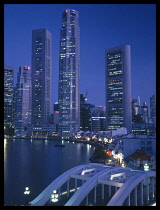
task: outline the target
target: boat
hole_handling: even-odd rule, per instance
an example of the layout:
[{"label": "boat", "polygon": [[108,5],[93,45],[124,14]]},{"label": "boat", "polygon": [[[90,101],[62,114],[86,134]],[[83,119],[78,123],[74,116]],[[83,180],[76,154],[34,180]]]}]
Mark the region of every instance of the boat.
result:
[{"label": "boat", "polygon": [[65,145],[53,145],[56,147],[65,147]]}]

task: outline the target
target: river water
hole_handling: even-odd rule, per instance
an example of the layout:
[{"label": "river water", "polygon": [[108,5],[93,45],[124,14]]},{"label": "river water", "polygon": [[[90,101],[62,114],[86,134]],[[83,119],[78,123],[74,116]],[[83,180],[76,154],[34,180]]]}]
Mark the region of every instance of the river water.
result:
[{"label": "river water", "polygon": [[[29,187],[30,191],[28,198],[29,201],[31,201],[43,191],[51,182],[65,171],[70,169],[75,166],[85,163],[90,162],[89,159],[92,155],[94,151],[94,146],[86,144],[80,143],[74,143],[66,141],[60,140],[40,140],[18,139],[5,139],[4,142],[4,205],[8,206],[11,205],[25,205],[25,194],[24,196],[25,187]],[[55,147],[54,144],[64,144],[66,147]]]}]

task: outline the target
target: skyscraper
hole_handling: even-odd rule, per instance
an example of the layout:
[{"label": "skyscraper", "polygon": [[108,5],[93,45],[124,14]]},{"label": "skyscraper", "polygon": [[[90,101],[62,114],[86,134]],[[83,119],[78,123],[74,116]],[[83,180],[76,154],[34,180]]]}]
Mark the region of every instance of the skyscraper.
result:
[{"label": "skyscraper", "polygon": [[31,123],[31,102],[32,104],[31,91],[32,88],[31,83],[31,76],[30,67],[26,66],[21,66],[19,67],[19,71],[17,74],[17,80],[15,98],[15,135],[18,136],[26,136],[26,134],[25,127],[29,124]]},{"label": "skyscraper", "polygon": [[130,45],[122,45],[124,46],[120,46],[112,48],[106,50],[106,87],[105,85],[106,91],[106,124],[107,130],[113,130],[122,127],[126,127],[128,132],[132,132],[132,128],[131,95],[131,64]]},{"label": "skyscraper", "polygon": [[52,36],[50,32],[46,29],[45,28],[41,29],[37,29],[32,31],[32,123],[35,124],[44,124],[48,123],[50,117],[51,111],[51,91],[52,69]]},{"label": "skyscraper", "polygon": [[66,9],[62,15],[62,23],[60,35],[60,44],[59,67],[59,75],[58,92],[59,114],[59,134],[62,136],[69,136],[78,131],[80,127],[80,96],[79,92],[80,86],[80,30],[78,21],[79,17],[79,13],[72,9]]},{"label": "skyscraper", "polygon": [[14,119],[13,114],[13,91],[14,75],[14,68],[9,66],[4,66],[4,122],[5,130],[7,126],[8,128],[13,126],[13,117]]}]

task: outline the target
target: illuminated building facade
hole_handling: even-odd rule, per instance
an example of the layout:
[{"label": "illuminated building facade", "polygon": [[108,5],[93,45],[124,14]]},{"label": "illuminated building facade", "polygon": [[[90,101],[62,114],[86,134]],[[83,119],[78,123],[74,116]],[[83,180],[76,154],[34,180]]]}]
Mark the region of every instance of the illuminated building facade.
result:
[{"label": "illuminated building facade", "polygon": [[111,48],[106,50],[106,87],[105,85],[106,91],[106,126],[107,130],[113,130],[121,127],[125,127],[127,128],[127,132],[131,132],[132,130],[132,121],[131,100],[131,67],[130,46],[128,45],[124,45],[122,46]]},{"label": "illuminated building facade", "polygon": [[51,91],[52,69],[52,35],[47,29],[43,28],[44,29],[37,29],[32,31],[32,123],[35,124],[44,124],[48,123],[50,117],[51,111]]},{"label": "illuminated building facade", "polygon": [[19,67],[19,71],[17,74],[17,81],[15,95],[15,136],[26,136],[26,126],[31,123],[31,106],[32,102],[31,97],[31,88],[32,90],[31,83],[31,76],[30,67],[26,66],[21,66]]},{"label": "illuminated building facade", "polygon": [[14,68],[9,66],[4,66],[4,124],[5,130],[7,126],[8,128],[13,126],[13,117],[14,119],[13,112],[13,95],[14,89],[13,91],[14,75]]},{"label": "illuminated building facade", "polygon": [[59,135],[64,136],[70,136],[76,132],[80,129],[80,96],[79,92],[80,86],[80,30],[78,22],[78,18],[79,16],[78,12],[72,9],[66,9],[62,15],[62,23],[60,37],[60,44],[59,67],[59,74],[58,93],[59,115]]}]

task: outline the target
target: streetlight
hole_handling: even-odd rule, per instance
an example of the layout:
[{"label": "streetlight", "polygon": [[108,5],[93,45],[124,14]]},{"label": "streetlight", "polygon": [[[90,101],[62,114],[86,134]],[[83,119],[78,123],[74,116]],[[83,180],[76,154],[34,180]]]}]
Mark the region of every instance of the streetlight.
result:
[{"label": "streetlight", "polygon": [[29,187],[26,187],[24,193],[26,196],[26,207],[28,204],[28,200],[27,196],[30,194]]},{"label": "streetlight", "polygon": [[146,162],[144,166],[144,171],[148,171],[149,170],[149,166]]},{"label": "streetlight", "polygon": [[58,195],[56,190],[53,190],[53,193],[51,195],[51,201],[55,203],[56,202],[58,202]]}]

